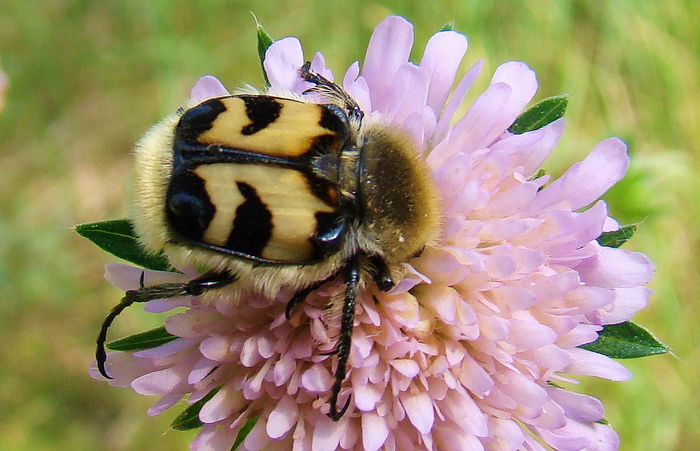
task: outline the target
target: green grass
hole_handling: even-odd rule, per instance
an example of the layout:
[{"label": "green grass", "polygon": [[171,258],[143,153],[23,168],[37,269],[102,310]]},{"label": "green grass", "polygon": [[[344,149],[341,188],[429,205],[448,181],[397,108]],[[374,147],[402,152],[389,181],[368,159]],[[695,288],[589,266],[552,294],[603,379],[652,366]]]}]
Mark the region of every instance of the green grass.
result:
[{"label": "green grass", "polygon": [[[562,1],[516,2],[480,0],[463,1],[303,2],[248,1],[113,2],[63,1],[3,2],[0,17],[0,66],[11,79],[5,109],[0,114],[0,287],[1,374],[0,395],[0,450],[184,450],[194,434],[165,431],[175,412],[149,419],[144,413],[153,400],[91,380],[87,373],[100,320],[121,294],[101,279],[101,265],[112,259],[70,230],[74,224],[126,216],[132,145],[150,125],[179,105],[199,75],[213,72],[232,88],[247,82],[262,85],[255,45],[253,10],[273,37],[300,36],[308,57],[320,49],[337,75],[353,60],[361,60],[372,28],[388,13],[400,13],[415,22],[417,47],[412,58],[419,59],[426,38],[450,21],[471,40],[466,65],[484,57],[486,75],[505,60],[524,60],[537,71],[541,87],[538,98],[569,92],[568,127],[554,156],[545,165],[549,173],[558,174],[607,136],[620,136],[629,143],[633,162],[627,178],[606,195],[612,214],[624,223],[640,223],[638,233],[625,247],[646,252],[658,265],[650,307],[635,317],[673,348],[675,355],[626,362],[635,375],[631,382],[584,381],[583,389],[605,400],[607,418],[621,434],[624,450],[658,449],[667,450],[700,449],[699,337],[698,221],[699,91],[700,2],[692,1]],[[111,334],[116,337],[157,326],[135,309],[119,319]],[[479,92],[489,81],[484,75],[473,92]]]}]

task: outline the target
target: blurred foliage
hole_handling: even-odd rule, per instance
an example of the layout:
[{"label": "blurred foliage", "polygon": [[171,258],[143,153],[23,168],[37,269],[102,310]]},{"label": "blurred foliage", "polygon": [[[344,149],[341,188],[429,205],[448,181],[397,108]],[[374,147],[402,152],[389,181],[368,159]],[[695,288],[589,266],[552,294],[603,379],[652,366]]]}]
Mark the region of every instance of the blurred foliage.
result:
[{"label": "blurred foliage", "polygon": [[[632,1],[628,0],[511,2],[485,0],[428,2],[412,0],[338,2],[314,0],[246,1],[51,1],[40,2],[0,1],[0,67],[10,78],[5,107],[0,114],[0,237],[0,325],[3,341],[0,351],[0,450],[185,450],[194,433],[168,431],[168,424],[181,409],[151,419],[144,413],[153,400],[91,380],[86,373],[92,359],[93,343],[104,314],[122,295],[101,279],[101,265],[111,259],[71,230],[74,224],[127,216],[132,145],[151,124],[180,105],[197,77],[208,72],[218,75],[231,89],[246,82],[262,86],[252,10],[273,37],[300,36],[308,57],[321,50],[337,75],[352,61],[362,59],[372,28],[389,13],[401,14],[415,23],[417,44],[413,57],[417,61],[428,37],[450,21],[471,40],[465,67],[484,57],[486,75],[506,60],[524,60],[537,71],[541,89],[537,99],[569,92],[568,127],[557,150],[545,167],[554,176],[579,159],[599,141],[614,134],[628,141],[633,161],[628,176],[606,196],[612,214],[623,223],[639,223],[638,233],[624,246],[646,252],[658,265],[650,307],[634,318],[670,345],[676,355],[624,362],[636,376],[628,383],[585,380],[581,389],[605,400],[607,418],[621,434],[624,449],[700,449],[700,395],[697,382],[699,350],[698,198],[700,95],[698,88],[700,32],[700,3],[693,0]],[[159,325],[135,308],[114,325],[113,336],[125,335]],[[472,92],[472,98],[489,82],[485,74]]]}]

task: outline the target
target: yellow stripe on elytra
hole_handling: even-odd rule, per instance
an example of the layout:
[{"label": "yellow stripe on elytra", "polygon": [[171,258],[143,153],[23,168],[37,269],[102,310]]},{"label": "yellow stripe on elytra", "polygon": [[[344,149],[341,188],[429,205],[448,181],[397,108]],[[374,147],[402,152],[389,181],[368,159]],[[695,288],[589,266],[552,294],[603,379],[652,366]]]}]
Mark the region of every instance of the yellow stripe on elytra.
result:
[{"label": "yellow stripe on elytra", "polygon": [[215,144],[227,147],[281,157],[297,157],[307,152],[314,141],[319,136],[334,133],[318,125],[322,115],[322,107],[318,105],[285,99],[276,99],[281,106],[279,117],[263,129],[251,135],[244,135],[240,133],[244,127],[252,123],[247,115],[245,102],[239,97],[229,97],[220,99],[227,109],[218,115],[214,121],[211,129],[199,135],[197,141],[203,144]]},{"label": "yellow stripe on elytra", "polygon": [[245,201],[235,183],[242,182],[254,187],[261,200],[272,214],[273,229],[271,237],[263,251],[261,257],[272,260],[285,261],[307,261],[313,257],[313,248],[309,239],[316,234],[316,222],[315,213],[320,212],[331,212],[335,210],[323,202],[311,192],[305,177],[301,172],[293,169],[251,164],[222,163],[198,166],[195,171],[204,181],[210,200],[216,208],[216,213],[203,237],[204,242],[224,247],[232,230],[237,207]]}]

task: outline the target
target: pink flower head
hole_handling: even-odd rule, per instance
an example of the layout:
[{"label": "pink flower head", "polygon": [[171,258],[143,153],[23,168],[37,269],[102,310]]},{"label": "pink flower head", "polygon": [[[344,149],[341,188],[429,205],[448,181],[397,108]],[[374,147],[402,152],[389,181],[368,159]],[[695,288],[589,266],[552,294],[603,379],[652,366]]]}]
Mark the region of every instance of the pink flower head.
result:
[{"label": "pink flower head", "polygon": [[[610,450],[618,448],[617,434],[602,422],[603,406],[597,399],[560,388],[559,382],[571,382],[578,374],[622,381],[631,375],[620,363],[577,346],[595,341],[601,326],[625,321],[646,304],[653,267],[643,254],[600,246],[595,240],[604,231],[617,228],[600,196],[623,177],[629,163],[625,144],[615,137],[599,143],[587,157],[553,181],[536,173],[563,133],[563,118],[534,131],[516,135],[507,131],[537,91],[536,75],[521,61],[500,65],[487,88],[460,117],[465,96],[482,69],[479,61],[458,81],[457,70],[468,47],[465,36],[449,30],[431,36],[419,65],[408,61],[413,42],[413,25],[394,15],[379,24],[372,35],[363,66],[353,63],[342,78],[342,87],[355,98],[365,114],[409,134],[430,167],[441,196],[442,224],[439,242],[408,263],[408,276],[387,294],[371,288],[359,295],[348,372],[340,399],[352,396],[349,410],[337,423],[326,416],[335,360],[328,352],[334,348],[339,322],[324,309],[330,298],[343,290],[341,283],[313,292],[287,321],[284,308],[290,293],[280,293],[275,299],[247,296],[235,308],[224,302],[202,305],[195,297],[149,302],[151,312],[187,306],[166,320],[167,331],[179,338],[159,347],[134,353],[111,353],[108,362],[113,385],[130,386],[139,394],[161,396],[149,413],[158,414],[187,396],[191,404],[217,389],[198,414],[203,426],[191,449],[229,449],[246,421],[258,418],[240,449],[357,449],[376,450],[437,449]],[[298,76],[305,59],[298,39],[288,38],[275,42],[267,51],[265,66],[271,85],[269,93],[304,93],[310,86]],[[122,266],[107,267],[109,281],[124,289],[137,287],[141,270]],[[199,100],[228,93],[219,81],[209,76],[199,81],[191,95]],[[188,280],[188,276],[146,272],[146,285],[174,279]],[[312,59],[311,70],[332,79],[320,53]]]}]

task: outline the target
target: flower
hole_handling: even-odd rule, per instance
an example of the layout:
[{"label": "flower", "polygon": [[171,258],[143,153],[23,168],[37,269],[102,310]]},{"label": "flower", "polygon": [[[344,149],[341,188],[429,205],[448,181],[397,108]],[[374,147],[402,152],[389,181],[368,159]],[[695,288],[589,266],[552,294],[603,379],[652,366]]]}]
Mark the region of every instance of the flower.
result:
[{"label": "flower", "polygon": [[[614,137],[599,143],[587,157],[553,181],[537,172],[563,133],[563,118],[528,133],[516,134],[507,131],[538,89],[535,74],[521,61],[500,65],[487,88],[460,118],[457,113],[483,65],[477,61],[454,87],[458,68],[468,47],[465,36],[449,30],[431,36],[419,65],[407,61],[413,42],[413,26],[403,18],[391,16],[379,24],[372,35],[362,69],[356,61],[346,72],[341,82],[366,114],[400,129],[412,138],[431,169],[440,193],[443,217],[440,241],[407,264],[408,274],[390,293],[373,290],[359,295],[348,374],[341,399],[352,394],[350,410],[336,423],[325,415],[333,374],[333,350],[338,324],[323,307],[343,287],[338,284],[313,291],[288,322],[284,308],[291,293],[283,292],[271,299],[249,295],[235,308],[222,293],[219,300],[204,305],[196,297],[148,302],[147,311],[160,312],[183,306],[187,309],[166,319],[166,330],[179,338],[156,348],[130,353],[111,353],[108,362],[112,385],[129,386],[141,394],[162,397],[148,412],[155,416],[185,397],[193,404],[218,389],[199,411],[202,428],[191,448],[228,450],[248,420],[257,419],[241,449],[511,449],[612,450],[620,443],[614,430],[603,422],[603,406],[597,399],[565,389],[560,382],[575,382],[573,376],[595,376],[621,382],[631,375],[621,364],[578,346],[595,341],[602,326],[626,321],[646,304],[653,265],[643,254],[599,245],[595,238],[619,227],[598,197],[623,177],[629,163],[625,144]],[[302,93],[310,87],[298,75],[304,59],[299,40],[286,37],[269,47],[264,63],[273,93]],[[189,280],[194,274],[158,273],[121,265],[109,265],[105,277],[121,289],[136,289],[143,273],[145,285]],[[218,80],[207,75],[193,88],[192,99],[201,100],[229,93]],[[333,80],[320,52],[312,60],[311,70]]]}]

